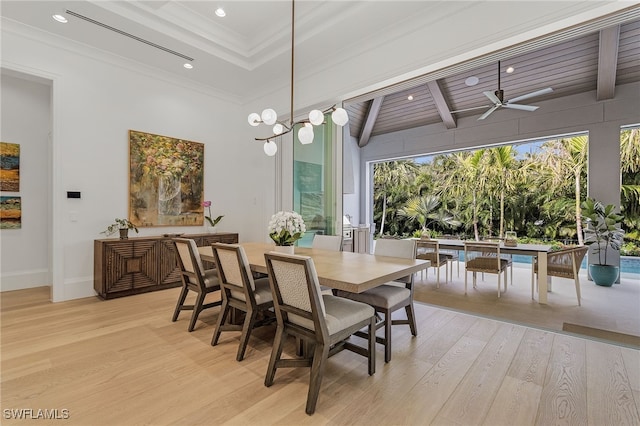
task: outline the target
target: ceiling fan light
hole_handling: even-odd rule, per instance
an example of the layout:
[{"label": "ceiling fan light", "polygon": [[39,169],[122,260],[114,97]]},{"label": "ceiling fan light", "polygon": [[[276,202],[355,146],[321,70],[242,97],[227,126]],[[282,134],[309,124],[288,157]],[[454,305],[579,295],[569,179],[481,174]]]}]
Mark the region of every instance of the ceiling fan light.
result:
[{"label": "ceiling fan light", "polygon": [[255,126],[254,127],[259,125],[261,121],[261,118],[256,112],[249,114],[248,118],[248,122],[251,126]]},{"label": "ceiling fan light", "polygon": [[274,156],[277,152],[277,146],[274,141],[268,140],[264,143],[263,148],[264,151],[267,156]]},{"label": "ceiling fan light", "polygon": [[324,121],[324,114],[319,110],[315,109],[310,111],[309,116],[309,120],[311,124],[316,125],[321,125]]},{"label": "ceiling fan light", "polygon": [[264,110],[263,110],[261,114],[262,121],[267,125],[272,125],[276,123],[277,119],[277,114],[273,109],[269,108],[268,108]]},{"label": "ceiling fan light", "polygon": [[340,126],[344,126],[348,121],[349,120],[348,115],[345,109],[341,108],[336,108],[333,112],[331,118],[332,116],[332,121],[336,124]]},{"label": "ceiling fan light", "polygon": [[314,132],[312,126],[304,126],[299,129],[298,134],[298,138],[301,144],[309,144],[313,142],[314,136]]}]

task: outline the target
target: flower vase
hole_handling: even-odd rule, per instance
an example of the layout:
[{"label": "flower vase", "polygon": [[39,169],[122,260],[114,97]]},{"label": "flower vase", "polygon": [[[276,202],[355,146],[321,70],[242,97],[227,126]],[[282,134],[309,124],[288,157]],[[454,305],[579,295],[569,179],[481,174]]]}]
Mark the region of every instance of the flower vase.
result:
[{"label": "flower vase", "polygon": [[292,245],[288,246],[280,246],[276,245],[274,249],[274,251],[285,254],[293,255],[294,253],[295,246]]},{"label": "flower vase", "polygon": [[205,233],[210,234],[215,233],[215,227],[212,226],[208,224],[206,224],[205,227]]}]

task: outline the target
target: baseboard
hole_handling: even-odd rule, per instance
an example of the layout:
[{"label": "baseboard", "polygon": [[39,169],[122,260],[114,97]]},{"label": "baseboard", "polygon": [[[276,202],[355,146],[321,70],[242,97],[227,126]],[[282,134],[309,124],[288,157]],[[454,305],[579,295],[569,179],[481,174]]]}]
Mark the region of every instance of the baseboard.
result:
[{"label": "baseboard", "polygon": [[51,278],[48,270],[44,269],[43,270],[21,271],[20,272],[4,273],[0,276],[0,290],[1,292],[46,286],[51,286]]},{"label": "baseboard", "polygon": [[584,335],[595,338],[618,343],[638,349],[640,349],[640,336],[633,335],[616,332],[600,329],[568,323],[563,323],[563,331],[580,335]]}]

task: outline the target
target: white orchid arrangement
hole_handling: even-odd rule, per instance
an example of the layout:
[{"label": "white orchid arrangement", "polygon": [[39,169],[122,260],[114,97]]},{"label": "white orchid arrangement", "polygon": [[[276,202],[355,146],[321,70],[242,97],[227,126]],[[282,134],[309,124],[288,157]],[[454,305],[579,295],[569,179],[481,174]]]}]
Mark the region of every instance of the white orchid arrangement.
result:
[{"label": "white orchid arrangement", "polygon": [[276,213],[272,216],[268,226],[269,236],[278,246],[292,246],[297,240],[301,238],[306,231],[306,227],[301,215],[293,211],[281,211]]}]

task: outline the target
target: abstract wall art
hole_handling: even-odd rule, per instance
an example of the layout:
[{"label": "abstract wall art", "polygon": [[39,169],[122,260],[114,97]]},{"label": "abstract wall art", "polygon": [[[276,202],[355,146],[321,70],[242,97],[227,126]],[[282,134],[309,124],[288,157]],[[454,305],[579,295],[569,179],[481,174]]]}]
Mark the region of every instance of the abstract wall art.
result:
[{"label": "abstract wall art", "polygon": [[6,142],[0,142],[0,191],[15,192],[19,192],[20,176],[20,145]]},{"label": "abstract wall art", "polygon": [[129,220],[138,227],[203,225],[204,217],[202,204],[204,192],[203,180],[204,172],[204,144],[171,137],[129,130],[130,168]]},{"label": "abstract wall art", "polygon": [[21,197],[17,196],[0,196],[0,229],[21,229]]}]

